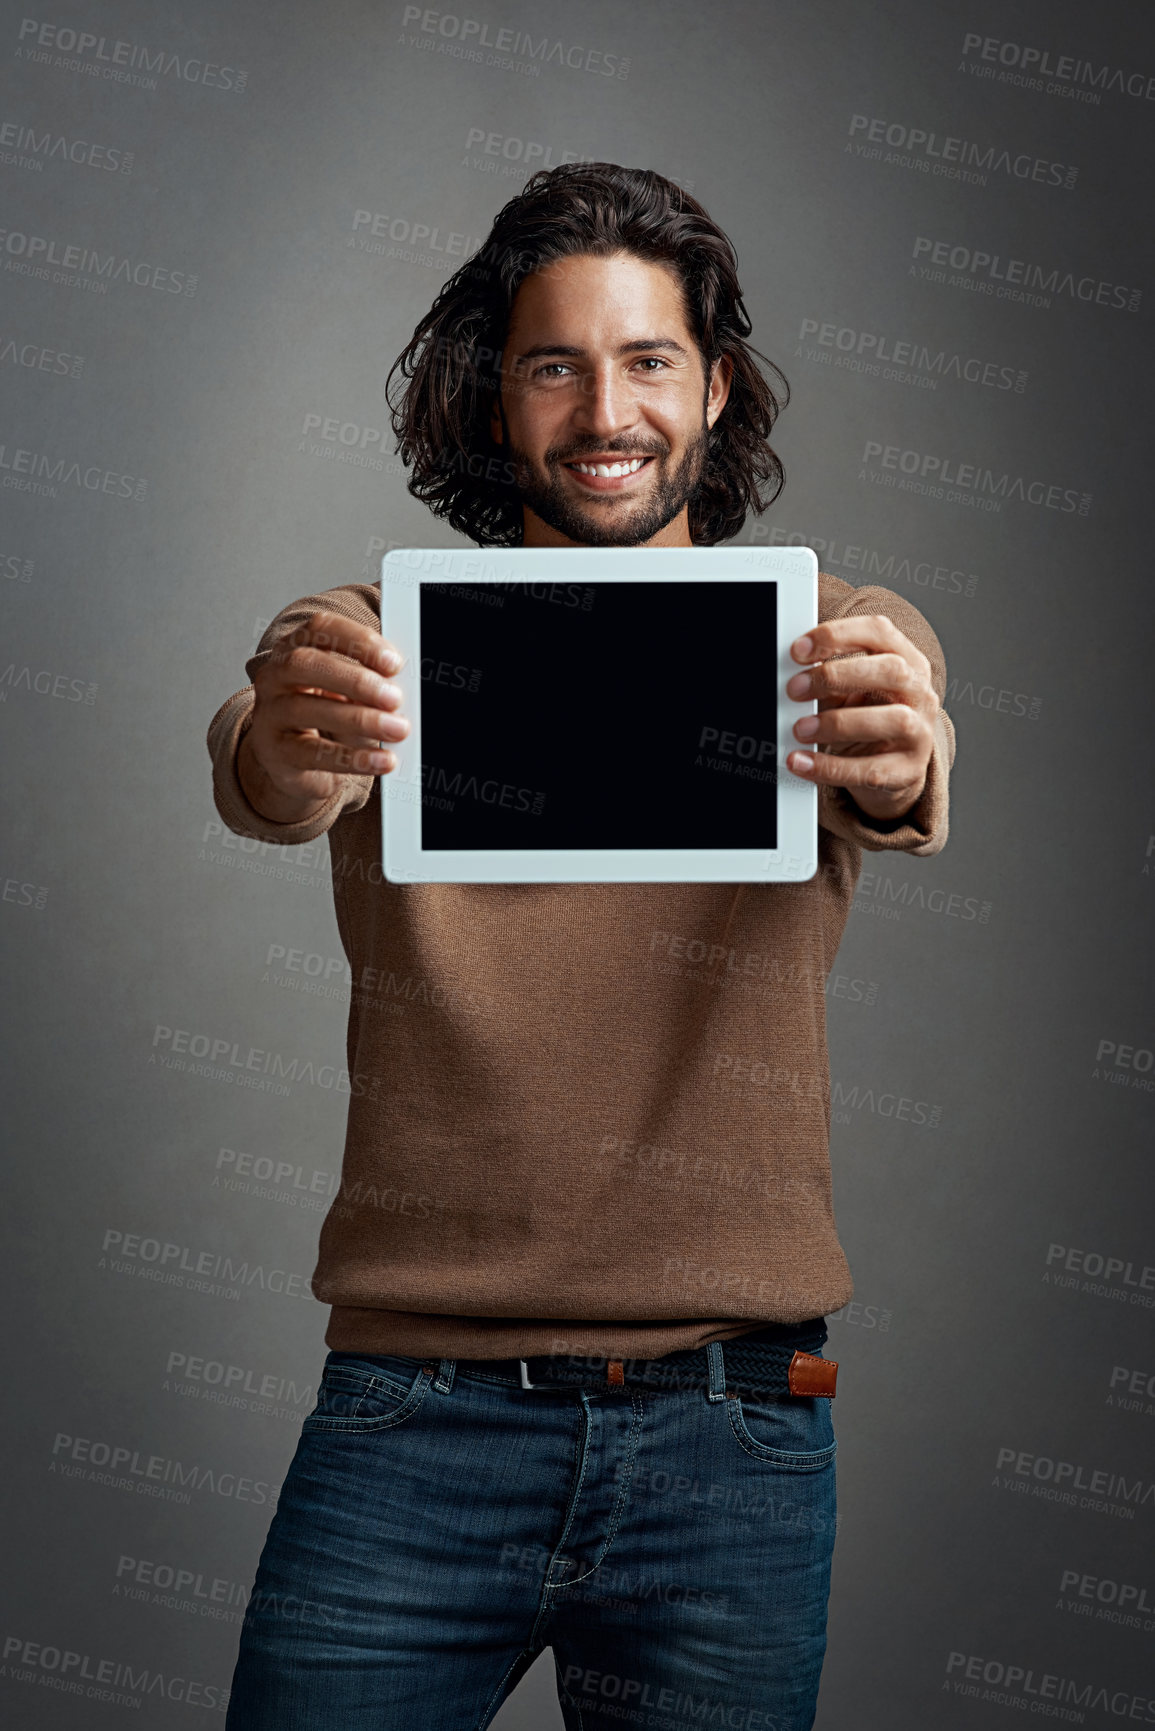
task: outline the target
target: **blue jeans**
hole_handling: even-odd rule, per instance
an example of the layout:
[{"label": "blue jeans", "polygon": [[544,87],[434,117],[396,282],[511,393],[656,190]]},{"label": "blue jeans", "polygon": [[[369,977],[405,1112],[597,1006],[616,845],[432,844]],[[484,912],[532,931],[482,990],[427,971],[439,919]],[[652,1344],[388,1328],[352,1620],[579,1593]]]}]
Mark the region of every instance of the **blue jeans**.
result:
[{"label": "blue jeans", "polygon": [[245,1617],[226,1731],[481,1731],[539,1652],[553,1647],[563,1719],[571,1731],[641,1726],[664,1731],[700,1731],[703,1724],[748,1731],[810,1731],[824,1653],[830,1566],[835,1527],[834,1440],[829,1399],[740,1397],[711,1389],[524,1390],[510,1361],[466,1369],[405,1358],[331,1354],[280,1496]]}]

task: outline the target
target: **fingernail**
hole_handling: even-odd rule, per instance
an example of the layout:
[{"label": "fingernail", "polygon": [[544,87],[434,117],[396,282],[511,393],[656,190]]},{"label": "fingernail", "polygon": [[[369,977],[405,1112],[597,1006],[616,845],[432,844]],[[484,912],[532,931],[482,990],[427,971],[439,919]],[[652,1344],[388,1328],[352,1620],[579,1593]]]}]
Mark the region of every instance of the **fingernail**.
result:
[{"label": "fingernail", "polygon": [[401,656],[395,651],[391,649],[381,651],[381,662],[389,674],[395,674],[401,668]]},{"label": "fingernail", "polygon": [[796,737],[809,740],[815,738],[819,729],[819,716],[806,716],[796,723],[794,730]]},{"label": "fingernail", "polygon": [[801,774],[809,774],[813,769],[815,760],[810,754],[795,752],[788,755],[787,765],[793,772]]},{"label": "fingernail", "polygon": [[796,659],[807,661],[813,659],[813,639],[808,636],[802,636],[792,644],[792,651]]},{"label": "fingernail", "polygon": [[812,686],[812,679],[810,673],[798,673],[787,682],[786,689],[788,695],[798,698],[803,698],[811,694]]}]

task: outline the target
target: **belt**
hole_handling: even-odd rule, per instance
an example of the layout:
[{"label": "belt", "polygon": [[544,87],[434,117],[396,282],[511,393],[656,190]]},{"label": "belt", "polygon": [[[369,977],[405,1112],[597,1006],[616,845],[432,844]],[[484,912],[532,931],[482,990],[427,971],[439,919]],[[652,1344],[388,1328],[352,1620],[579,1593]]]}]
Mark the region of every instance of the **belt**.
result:
[{"label": "belt", "polygon": [[578,1389],[596,1393],[615,1388],[638,1388],[656,1392],[706,1389],[717,1399],[723,1394],[756,1395],[764,1399],[782,1399],[800,1395],[833,1397],[838,1363],[816,1356],[828,1336],[823,1318],[797,1325],[770,1325],[726,1341],[647,1359],[617,1359],[590,1355],[554,1354],[507,1360],[457,1359],[454,1369],[513,1383],[527,1390]]}]

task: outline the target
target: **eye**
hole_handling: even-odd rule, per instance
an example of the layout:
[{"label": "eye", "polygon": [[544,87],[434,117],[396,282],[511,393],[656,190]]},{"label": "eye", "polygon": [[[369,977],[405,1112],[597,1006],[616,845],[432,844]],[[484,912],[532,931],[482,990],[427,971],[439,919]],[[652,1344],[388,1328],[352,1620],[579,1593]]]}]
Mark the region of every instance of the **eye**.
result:
[{"label": "eye", "polygon": [[535,370],[535,377],[556,377],[569,370],[564,363],[547,363]]},{"label": "eye", "polygon": [[646,369],[655,368],[665,369],[668,363],[660,357],[654,356],[642,357],[636,364]]}]

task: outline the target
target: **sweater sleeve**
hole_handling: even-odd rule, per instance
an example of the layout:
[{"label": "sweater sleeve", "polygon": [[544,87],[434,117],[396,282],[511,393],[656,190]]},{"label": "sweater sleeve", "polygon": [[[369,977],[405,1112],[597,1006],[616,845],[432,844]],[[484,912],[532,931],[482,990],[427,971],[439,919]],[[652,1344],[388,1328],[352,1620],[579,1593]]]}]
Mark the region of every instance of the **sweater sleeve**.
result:
[{"label": "sweater sleeve", "polygon": [[[869,851],[905,851],[922,857],[939,853],[948,838],[949,774],[955,758],[955,731],[949,716],[940,707],[936,719],[933,747],[923,791],[916,803],[900,820],[873,820],[856,805],[848,789],[819,784],[819,825]],[[846,591],[824,617],[836,618],[867,614],[885,614],[926,655],[930,663],[932,683],[941,704],[946,692],[946,661],[937,636],[921,612],[901,596],[881,586],[845,587]]]},{"label": "sweater sleeve", "polygon": [[[241,836],[289,846],[310,841],[325,833],[343,812],[361,809],[371,795],[374,776],[348,774],[334,795],[306,821],[288,824],[274,822],[255,810],[248,800],[237,773],[237,750],[251,723],[255,696],[252,683],[222,703],[208,727],[207,744],[212,764],[214,802],[227,828]],[[277,641],[304,621],[313,612],[324,609],[380,629],[379,595],[369,585],[349,585],[307,596],[285,607],[268,625],[245,669],[250,681],[269,658]]]}]

